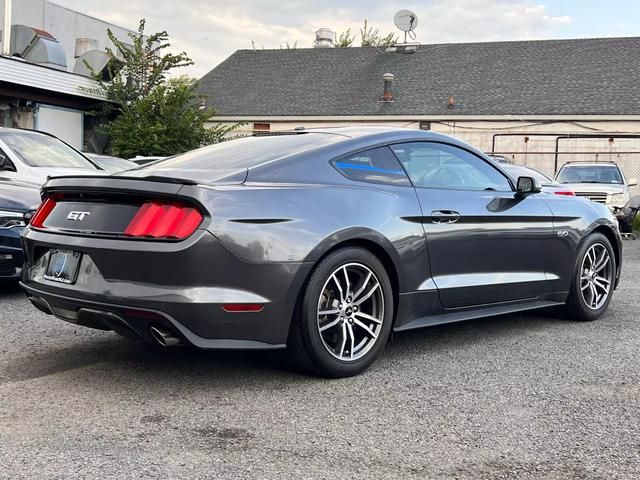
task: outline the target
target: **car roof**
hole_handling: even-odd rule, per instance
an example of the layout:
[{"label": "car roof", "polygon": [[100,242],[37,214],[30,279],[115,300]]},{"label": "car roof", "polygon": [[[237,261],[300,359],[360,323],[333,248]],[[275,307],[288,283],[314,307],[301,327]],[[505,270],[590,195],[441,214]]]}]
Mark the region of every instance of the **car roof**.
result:
[{"label": "car roof", "polygon": [[360,125],[356,126],[339,126],[311,128],[300,128],[279,132],[274,132],[264,135],[293,134],[315,133],[319,134],[338,135],[353,139],[357,139],[378,136],[383,136],[396,137],[400,139],[404,137],[424,137],[424,139],[441,140],[445,139],[452,140],[452,138],[435,132],[406,127],[398,127],[371,125]]},{"label": "car roof", "polygon": [[610,167],[615,167],[620,168],[615,162],[607,162],[601,161],[599,162],[568,162],[563,164],[561,168],[568,167],[591,167],[595,166]]},{"label": "car roof", "polygon": [[17,133],[24,134],[41,135],[45,136],[54,137],[51,133],[30,129],[16,128],[6,127],[0,127],[0,133]]}]

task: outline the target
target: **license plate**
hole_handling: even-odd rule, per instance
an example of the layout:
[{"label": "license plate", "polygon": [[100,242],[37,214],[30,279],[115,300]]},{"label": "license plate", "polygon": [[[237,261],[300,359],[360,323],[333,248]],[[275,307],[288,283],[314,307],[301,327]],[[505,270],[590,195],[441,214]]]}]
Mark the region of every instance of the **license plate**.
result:
[{"label": "license plate", "polygon": [[82,254],[78,252],[66,250],[51,250],[50,253],[49,260],[46,272],[44,276],[45,279],[66,284],[72,284],[76,282],[81,256]]}]

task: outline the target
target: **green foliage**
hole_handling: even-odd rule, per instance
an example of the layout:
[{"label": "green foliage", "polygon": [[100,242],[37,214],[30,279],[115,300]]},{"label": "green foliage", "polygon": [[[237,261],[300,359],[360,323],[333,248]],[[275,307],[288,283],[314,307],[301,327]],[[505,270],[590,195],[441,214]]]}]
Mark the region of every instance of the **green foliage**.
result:
[{"label": "green foliage", "polygon": [[[393,45],[398,42],[398,36],[393,33],[389,33],[383,37],[380,33],[379,30],[369,26],[366,18],[364,22],[363,28],[360,29],[360,42],[362,47],[370,47],[385,48]],[[350,34],[352,30],[348,29],[338,35],[335,47],[342,48],[351,47],[355,39],[355,35]]]},{"label": "green foliage", "polygon": [[221,141],[230,127],[206,128],[206,122],[215,112],[210,108],[197,109],[193,107],[197,97],[194,91],[195,81],[186,77],[179,77],[157,86],[147,95],[128,106],[121,109],[121,114],[107,126],[112,140],[111,149],[114,154],[128,159],[137,155],[152,156],[167,156]]},{"label": "green foliage", "polygon": [[112,154],[128,158],[138,155],[149,156],[153,155],[166,156],[184,152],[205,145],[221,141],[225,133],[235,127],[224,127],[206,128],[206,123],[216,113],[213,108],[199,108],[199,98],[195,91],[197,82],[184,76],[168,80],[169,73],[174,69],[194,64],[185,52],[174,54],[164,52],[170,46],[168,34],[164,31],[147,36],[144,35],[145,20],[141,19],[137,33],[129,33],[130,45],[121,41],[108,29],[108,35],[114,47],[105,49],[113,59],[109,67],[110,82],[93,73],[111,103],[105,108],[107,116],[114,118],[102,127],[110,137]]},{"label": "green foliage", "polygon": [[640,231],[640,215],[637,215],[635,219],[634,218],[633,228],[634,230],[639,231]]},{"label": "green foliage", "polygon": [[355,35],[351,35],[351,30],[350,28],[338,35],[337,39],[333,45],[337,48],[344,48],[351,47],[355,39]]},{"label": "green foliage", "polygon": [[168,33],[164,31],[147,36],[144,33],[146,20],[141,18],[137,33],[129,33],[130,45],[119,40],[110,29],[106,31],[114,48],[106,48],[106,51],[113,60],[109,66],[109,71],[112,81],[106,82],[98,77],[97,79],[109,98],[121,106],[143,98],[159,86],[166,82],[167,75],[172,69],[193,65],[193,62],[184,51],[178,54],[163,53],[170,46]]}]

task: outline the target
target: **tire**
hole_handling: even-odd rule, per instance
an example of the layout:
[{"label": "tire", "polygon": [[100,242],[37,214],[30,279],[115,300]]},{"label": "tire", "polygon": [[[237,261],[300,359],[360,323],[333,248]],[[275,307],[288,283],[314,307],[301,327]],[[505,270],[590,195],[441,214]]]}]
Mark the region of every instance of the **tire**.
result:
[{"label": "tire", "polygon": [[386,343],[392,326],[394,306],[393,293],[389,277],[382,263],[368,250],[355,247],[345,247],[331,253],[319,262],[306,285],[296,308],[288,340],[288,349],[296,365],[306,372],[333,378],[349,377],[363,372],[371,365]]},{"label": "tire", "polygon": [[[610,242],[603,234],[594,233],[585,240],[578,253],[571,286],[567,302],[563,310],[566,316],[577,321],[593,321],[602,316],[610,303],[614,288],[616,269],[615,256]],[[606,252],[608,260],[598,260]],[[599,262],[606,262],[602,267]],[[592,267],[595,260],[595,269]],[[601,295],[606,295],[603,299]]]}]

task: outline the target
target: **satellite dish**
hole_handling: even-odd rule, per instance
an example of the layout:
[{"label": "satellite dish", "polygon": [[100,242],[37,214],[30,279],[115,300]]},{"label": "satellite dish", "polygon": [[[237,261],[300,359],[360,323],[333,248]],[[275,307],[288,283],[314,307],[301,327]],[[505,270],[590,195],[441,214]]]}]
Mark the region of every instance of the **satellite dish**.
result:
[{"label": "satellite dish", "polygon": [[418,19],[417,15],[413,12],[407,9],[398,11],[394,17],[394,22],[397,28],[402,31],[406,32],[410,32],[414,31],[418,24]]},{"label": "satellite dish", "polygon": [[413,12],[409,10],[404,9],[399,11],[398,11],[394,17],[394,23],[398,29],[404,32],[404,43],[407,43],[407,34],[414,41],[416,37],[414,31],[418,24],[418,19],[417,15]]}]

